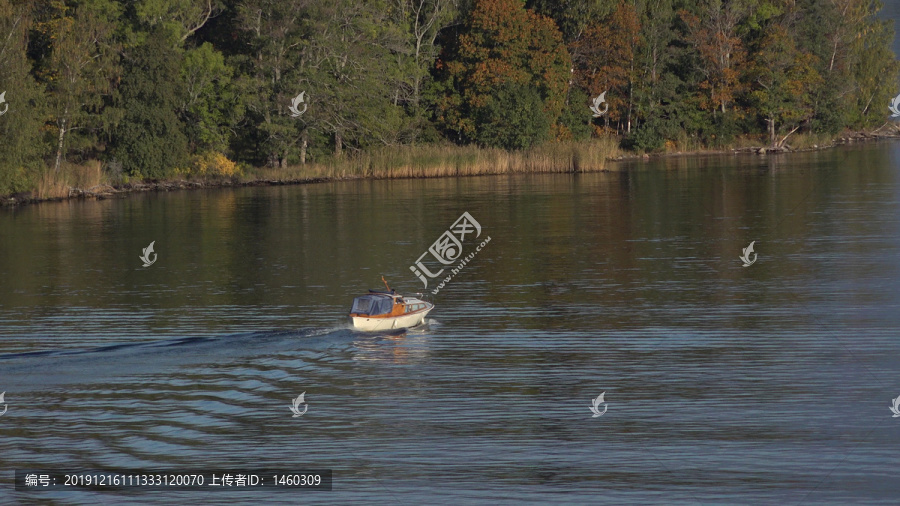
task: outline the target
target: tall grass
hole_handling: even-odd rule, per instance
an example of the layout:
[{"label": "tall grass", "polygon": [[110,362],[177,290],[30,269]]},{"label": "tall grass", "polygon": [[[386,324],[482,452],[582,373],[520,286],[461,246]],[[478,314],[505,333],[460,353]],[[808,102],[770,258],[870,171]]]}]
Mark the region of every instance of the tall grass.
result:
[{"label": "tall grass", "polygon": [[786,144],[792,149],[797,150],[804,149],[817,148],[820,146],[827,146],[834,143],[835,136],[827,134],[805,133],[795,133],[786,140]]},{"label": "tall grass", "polygon": [[34,193],[36,198],[41,199],[68,197],[72,188],[89,189],[104,183],[101,161],[91,160],[82,165],[63,162],[58,173],[51,169],[44,170],[37,179]]},{"label": "tall grass", "polygon": [[40,199],[47,199],[65,197],[69,196],[69,187],[67,183],[60,175],[51,170],[45,170],[37,180],[34,192],[34,197]]},{"label": "tall grass", "polygon": [[341,159],[331,159],[325,162],[290,167],[286,169],[256,169],[247,174],[246,179],[276,179],[281,180],[327,178],[334,179],[367,177],[376,178],[419,178],[497,174],[549,172],[583,172],[604,170],[607,165],[607,160],[619,155],[616,139],[602,138],[586,141],[550,142],[522,151],[508,151],[501,149],[451,145],[434,145],[383,147],[369,150]]},{"label": "tall grass", "polygon": [[[682,131],[675,141],[666,141],[666,153],[676,152],[685,153],[701,153],[707,151],[716,151],[739,150],[753,148],[767,148],[772,147],[768,138],[765,134],[746,134],[738,136],[726,143],[708,145],[695,138],[689,136]],[[833,145],[839,136],[821,133],[798,132],[789,136],[784,145],[792,150],[800,150]],[[779,135],[779,141],[784,137]]]}]

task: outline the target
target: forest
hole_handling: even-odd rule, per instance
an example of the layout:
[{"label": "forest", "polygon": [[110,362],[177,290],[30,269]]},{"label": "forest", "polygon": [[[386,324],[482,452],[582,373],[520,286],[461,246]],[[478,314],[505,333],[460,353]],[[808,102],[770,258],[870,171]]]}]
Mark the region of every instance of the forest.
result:
[{"label": "forest", "polygon": [[[228,177],[265,168],[269,173],[415,148],[522,151],[562,143],[614,143],[617,149],[642,153],[728,147],[745,138],[776,148],[804,135],[822,138],[879,127],[889,121],[888,103],[900,90],[892,22],[877,17],[881,3],[868,0],[433,0],[0,0],[0,196],[32,191],[50,185],[71,185],[79,172],[96,172],[95,183],[191,177]],[[602,93],[601,115],[589,108]]]}]

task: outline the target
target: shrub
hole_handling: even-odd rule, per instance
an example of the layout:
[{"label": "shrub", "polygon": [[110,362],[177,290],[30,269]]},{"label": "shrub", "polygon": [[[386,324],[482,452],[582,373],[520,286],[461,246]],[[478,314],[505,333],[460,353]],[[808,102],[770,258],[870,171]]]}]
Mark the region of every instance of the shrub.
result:
[{"label": "shrub", "polygon": [[480,125],[475,134],[476,141],[485,146],[509,149],[525,149],[543,141],[548,137],[551,121],[547,114],[539,92],[530,86],[507,83],[498,90],[483,109],[478,121]]},{"label": "shrub", "polygon": [[188,169],[182,169],[177,171],[180,175],[203,177],[223,177],[227,178],[241,176],[241,171],[238,165],[223,154],[215,152],[207,152],[202,154],[192,157],[191,163]]}]

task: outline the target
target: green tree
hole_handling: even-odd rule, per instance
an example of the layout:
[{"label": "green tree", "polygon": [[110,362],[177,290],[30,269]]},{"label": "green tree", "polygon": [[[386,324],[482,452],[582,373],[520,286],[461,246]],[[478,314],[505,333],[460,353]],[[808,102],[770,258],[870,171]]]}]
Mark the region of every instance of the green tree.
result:
[{"label": "green tree", "polygon": [[151,29],[159,29],[169,37],[174,45],[180,45],[201,28],[212,18],[220,13],[223,7],[217,0],[139,0],[133,5],[138,22]]},{"label": "green tree", "polygon": [[185,102],[183,108],[185,119],[186,132],[193,152],[213,151],[222,153],[228,149],[233,136],[233,129],[243,116],[244,106],[239,94],[232,83],[234,70],[225,63],[224,56],[208,43],[204,43],[200,47],[189,50],[185,53],[180,77],[185,86]]},{"label": "green tree", "polygon": [[[778,147],[795,131],[812,118],[814,112],[812,91],[821,82],[821,77],[814,67],[815,57],[799,48],[784,26],[776,23],[768,29],[755,55],[750,73],[753,89],[750,94],[751,102],[767,124],[770,143],[773,147]],[[776,136],[786,130],[787,134],[779,141]]]},{"label": "green tree", "polygon": [[894,38],[894,30],[891,21],[876,18],[878,12],[881,8],[880,2],[870,0],[864,3],[863,22],[856,32],[856,37],[851,45],[850,68],[856,87],[849,96],[855,105],[852,109],[851,122],[856,127],[870,127],[883,122],[888,114],[886,105],[896,92],[900,62],[891,49],[891,44]]},{"label": "green tree", "polygon": [[0,93],[4,99],[0,106],[0,147],[0,195],[29,190],[34,185],[36,175],[44,166],[42,157],[47,154],[46,144],[42,142],[41,133],[44,97],[43,90],[30,75],[31,65],[27,58],[28,32],[31,22],[28,11],[22,5],[14,5],[8,0],[0,0]]},{"label": "green tree", "polygon": [[[111,83],[118,75],[116,52],[118,48],[113,39],[115,27],[120,15],[119,4],[108,0],[86,0],[73,7],[60,4],[58,14],[40,25],[48,44],[44,49],[49,52],[40,76],[46,83],[52,115],[51,121],[56,131],[56,152],[54,169],[57,173],[71,143],[73,148],[90,151],[98,145],[98,134],[104,125],[103,109],[112,92]],[[70,140],[74,133],[74,142]]]},{"label": "green tree", "polygon": [[641,0],[637,3],[636,10],[640,18],[639,22],[640,26],[639,44],[636,51],[637,78],[635,83],[636,107],[642,116],[652,114],[661,104],[663,100],[671,101],[676,99],[676,88],[679,83],[670,70],[674,62],[674,53],[672,45],[677,35],[673,27],[676,17],[672,0]]},{"label": "green tree", "polygon": [[502,84],[485,106],[479,110],[481,117],[477,118],[480,126],[475,137],[476,142],[484,146],[499,147],[511,150],[526,148],[547,139],[552,123],[548,117],[540,93],[533,87],[510,82]]},{"label": "green tree", "polygon": [[894,31],[888,22],[876,18],[882,4],[869,0],[834,0],[827,2],[802,0],[794,31],[799,34],[797,43],[818,58],[817,69],[824,79],[815,93],[815,112],[810,124],[813,130],[834,134],[844,127],[864,128],[882,123],[886,111],[882,104],[892,95],[897,71],[896,57],[890,49]]},{"label": "green tree", "polygon": [[441,30],[447,27],[458,15],[458,8],[452,0],[397,0],[401,23],[408,35],[408,48],[404,52],[413,61],[414,65],[406,80],[407,90],[405,99],[409,104],[417,117],[421,112],[421,101],[424,84],[429,77],[432,68],[439,51],[437,40]]},{"label": "green tree", "polygon": [[685,132],[689,135],[697,135],[696,129],[689,127],[689,103],[682,94],[686,93],[684,83],[674,70],[680,53],[684,53],[687,49],[679,47],[678,32],[675,28],[678,17],[675,11],[674,0],[639,0],[634,3],[640,20],[639,42],[635,50],[635,66],[633,92],[634,115],[637,131],[633,130],[631,138],[626,138],[625,142],[645,151],[660,149],[666,140]]},{"label": "green tree", "polygon": [[311,10],[310,20],[316,36],[310,40],[305,52],[305,64],[302,74],[308,81],[312,100],[309,117],[305,118],[311,126],[333,137],[335,156],[340,157],[345,148],[362,149],[371,144],[394,145],[409,140],[410,118],[401,104],[406,77],[417,72],[413,62],[398,53],[407,45],[407,36],[394,17],[390,17],[391,10],[384,1],[372,1],[361,4],[348,0],[341,0],[331,3],[321,3]]},{"label": "green tree", "polygon": [[184,87],[181,78],[181,53],[172,47],[170,38],[161,30],[154,30],[148,37],[146,43],[130,50],[125,56],[125,70],[119,91],[119,105],[124,111],[124,117],[115,130],[112,148],[114,156],[120,161],[128,174],[138,177],[161,178],[171,174],[173,169],[184,167],[187,153],[187,140],[182,122],[177,113],[180,107],[185,101]]},{"label": "green tree", "polygon": [[243,92],[249,129],[246,136],[245,149],[251,151],[254,161],[261,162],[273,167],[287,167],[289,156],[299,154],[301,163],[306,159],[307,116],[292,118],[289,109],[292,99],[304,91],[306,107],[316,107],[308,104],[317,98],[309,92],[309,81],[302,78],[302,71],[307,63],[304,51],[311,37],[308,11],[312,2],[308,0],[247,0],[237,5],[236,22],[246,40],[246,47],[243,53],[235,57],[235,65],[244,73],[239,85]]},{"label": "green tree", "polygon": [[584,91],[572,85],[569,89],[566,105],[560,117],[559,122],[565,130],[572,138],[581,140],[589,138],[593,131],[591,116],[588,111],[586,104],[590,103],[590,99]]}]

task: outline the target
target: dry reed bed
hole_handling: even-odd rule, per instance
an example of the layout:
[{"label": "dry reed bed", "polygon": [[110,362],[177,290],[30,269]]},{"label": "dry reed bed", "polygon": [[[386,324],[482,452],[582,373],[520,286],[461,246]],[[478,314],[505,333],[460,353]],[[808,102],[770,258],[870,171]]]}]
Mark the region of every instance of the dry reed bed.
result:
[{"label": "dry reed bed", "polygon": [[255,169],[244,180],[263,179],[337,179],[362,177],[383,178],[425,178],[520,173],[581,172],[600,171],[606,168],[607,160],[619,155],[616,141],[612,139],[600,139],[583,142],[559,142],[547,143],[527,150],[511,151],[471,146],[439,145],[384,147],[358,153],[339,160],[290,167],[286,169]]},{"label": "dry reed bed", "polygon": [[91,160],[82,165],[63,162],[58,173],[52,169],[45,170],[38,179],[34,192],[37,199],[65,198],[69,196],[71,188],[88,188],[100,185],[105,181],[101,162],[97,160]]}]

